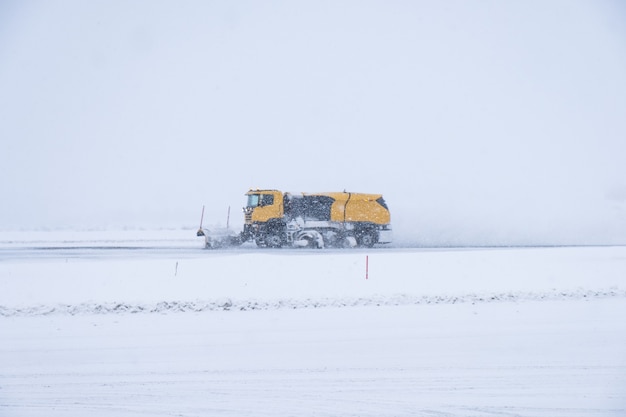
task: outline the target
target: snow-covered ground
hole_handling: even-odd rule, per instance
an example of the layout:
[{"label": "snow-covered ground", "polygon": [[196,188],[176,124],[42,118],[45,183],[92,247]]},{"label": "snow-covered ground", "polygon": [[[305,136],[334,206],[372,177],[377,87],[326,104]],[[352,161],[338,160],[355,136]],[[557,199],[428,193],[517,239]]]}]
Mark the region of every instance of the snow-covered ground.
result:
[{"label": "snow-covered ground", "polygon": [[0,416],[246,416],[606,416],[626,416],[626,247],[466,248],[449,249],[389,248],[334,250],[264,250],[248,246],[235,250],[207,251],[191,230],[169,231],[0,233]]}]

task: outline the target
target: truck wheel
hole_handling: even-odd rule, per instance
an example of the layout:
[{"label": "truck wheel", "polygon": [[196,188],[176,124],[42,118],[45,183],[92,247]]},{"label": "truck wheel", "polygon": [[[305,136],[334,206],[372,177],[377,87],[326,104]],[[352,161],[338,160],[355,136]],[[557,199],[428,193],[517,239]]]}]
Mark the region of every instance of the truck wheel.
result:
[{"label": "truck wheel", "polygon": [[268,247],[274,248],[278,248],[282,247],[283,242],[279,234],[270,234],[266,235],[264,239],[265,243]]},{"label": "truck wheel", "polygon": [[305,240],[308,242],[307,247],[309,248],[316,249],[320,249],[320,247],[318,243],[314,238],[310,237],[306,237]]},{"label": "truck wheel", "polygon": [[358,243],[357,243],[356,239],[352,236],[346,236],[343,241],[341,246],[339,247],[348,248],[352,248],[356,247]]},{"label": "truck wheel", "polygon": [[366,247],[370,248],[373,247],[376,242],[376,239],[373,232],[369,232],[365,231],[363,232],[357,236],[357,241],[358,245],[362,247]]}]

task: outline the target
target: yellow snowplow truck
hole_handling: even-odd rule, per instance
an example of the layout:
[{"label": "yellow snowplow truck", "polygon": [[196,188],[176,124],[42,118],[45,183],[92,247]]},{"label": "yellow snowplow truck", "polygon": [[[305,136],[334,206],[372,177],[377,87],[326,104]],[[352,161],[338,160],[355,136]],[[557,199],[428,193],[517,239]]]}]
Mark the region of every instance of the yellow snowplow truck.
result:
[{"label": "yellow snowplow truck", "polygon": [[247,204],[243,209],[245,218],[244,229],[239,235],[212,234],[206,229],[200,229],[197,235],[205,237],[207,247],[217,247],[243,243],[253,239],[258,246],[275,248],[287,246],[320,248],[329,247],[371,247],[377,244],[391,243],[392,239],[389,210],[382,195],[344,192],[290,194],[275,190],[263,190],[257,189],[246,192]]}]

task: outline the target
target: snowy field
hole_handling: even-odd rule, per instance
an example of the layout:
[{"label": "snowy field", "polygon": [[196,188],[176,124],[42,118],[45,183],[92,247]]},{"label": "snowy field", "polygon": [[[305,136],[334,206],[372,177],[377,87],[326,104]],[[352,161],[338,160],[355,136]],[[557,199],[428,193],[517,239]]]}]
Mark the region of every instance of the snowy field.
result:
[{"label": "snowy field", "polygon": [[203,242],[192,230],[109,232],[0,232],[0,417],[41,416],[452,416],[597,417],[626,416],[626,247],[463,248],[441,249],[385,247],[366,250],[268,250],[245,246],[237,250],[210,251],[202,249]]}]

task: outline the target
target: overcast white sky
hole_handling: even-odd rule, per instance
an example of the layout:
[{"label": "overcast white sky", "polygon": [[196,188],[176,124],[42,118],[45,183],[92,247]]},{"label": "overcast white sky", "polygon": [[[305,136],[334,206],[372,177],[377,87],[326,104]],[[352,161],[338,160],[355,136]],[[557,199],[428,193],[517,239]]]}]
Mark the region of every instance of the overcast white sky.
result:
[{"label": "overcast white sky", "polygon": [[205,222],[225,222],[227,207],[232,206],[233,223],[240,223],[244,194],[250,186],[291,191],[358,191],[384,194],[390,206],[396,236],[423,244],[626,243],[626,6],[618,0],[488,1],[37,1],[2,0],[0,6],[0,230],[40,228],[196,227],[202,206],[206,204]]}]

